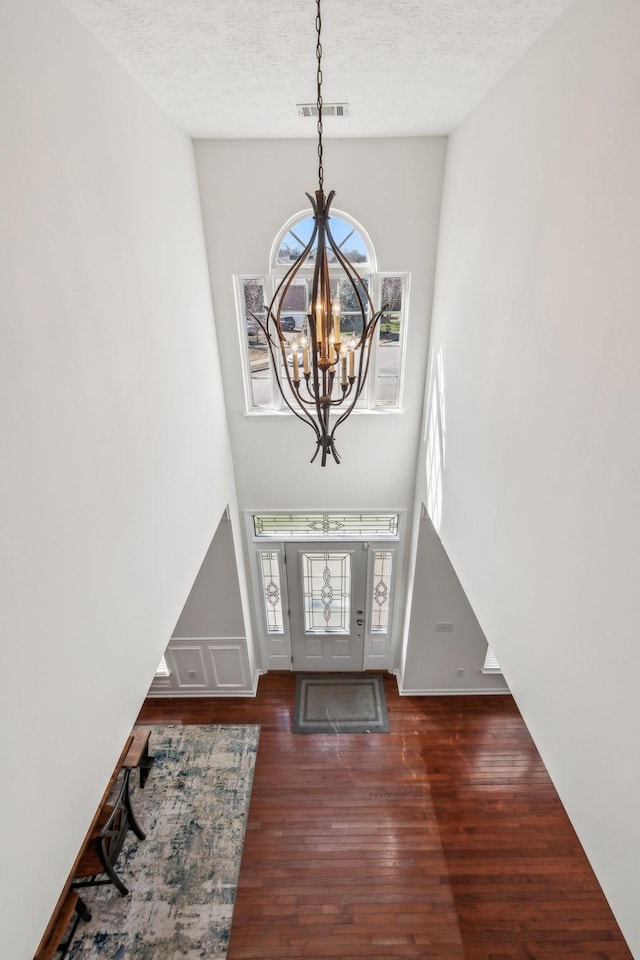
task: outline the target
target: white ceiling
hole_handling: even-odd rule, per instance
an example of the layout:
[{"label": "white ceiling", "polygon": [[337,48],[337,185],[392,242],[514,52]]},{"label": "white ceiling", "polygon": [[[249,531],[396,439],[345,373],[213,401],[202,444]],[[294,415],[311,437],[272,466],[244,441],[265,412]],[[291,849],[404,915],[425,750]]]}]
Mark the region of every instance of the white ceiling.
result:
[{"label": "white ceiling", "polygon": [[[315,120],[298,118],[296,103],[315,102],[315,0],[64,0],[71,10],[183,130],[195,138],[280,138],[316,136]],[[347,101],[350,117],[325,119],[326,137],[388,137],[450,133],[573,0],[322,0],[323,101]]]}]

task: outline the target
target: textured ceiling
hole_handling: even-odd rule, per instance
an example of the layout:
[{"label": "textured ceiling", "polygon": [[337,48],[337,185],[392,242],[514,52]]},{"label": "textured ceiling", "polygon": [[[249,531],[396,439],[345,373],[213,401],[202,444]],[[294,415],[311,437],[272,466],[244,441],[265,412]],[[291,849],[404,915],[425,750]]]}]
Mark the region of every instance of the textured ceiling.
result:
[{"label": "textured ceiling", "polygon": [[[315,121],[298,117],[296,103],[315,102],[315,0],[65,0],[70,9],[183,130],[194,138],[295,137],[315,136]],[[325,102],[348,102],[349,118],[326,118],[326,136],[353,137],[413,136],[449,133],[573,0],[322,0],[323,94]]]}]

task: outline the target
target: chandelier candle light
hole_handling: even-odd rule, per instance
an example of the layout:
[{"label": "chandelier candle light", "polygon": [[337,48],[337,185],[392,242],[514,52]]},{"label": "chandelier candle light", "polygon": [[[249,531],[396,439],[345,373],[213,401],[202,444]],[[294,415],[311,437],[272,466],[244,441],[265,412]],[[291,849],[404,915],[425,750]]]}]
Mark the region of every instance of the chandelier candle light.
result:
[{"label": "chandelier candle light", "polygon": [[[320,0],[316,0],[316,22],[318,169],[318,187],[314,198],[306,193],[313,210],[313,229],[307,245],[280,282],[269,305],[265,307],[265,320],[251,314],[265,334],[273,363],[278,389],[286,406],[300,419],[311,426],[316,435],[316,449],[311,462],[321,453],[321,465],[325,467],[329,453],[339,463],[334,437],[337,429],[352,412],[364,388],[368,374],[375,329],[381,316],[389,309],[387,305],[376,313],[368,289],[333,237],[330,228],[330,207],[336,191],[324,196],[323,181],[322,49]],[[307,314],[306,331],[287,340],[282,330],[281,313],[289,289],[316,244],[309,313]],[[340,286],[346,282],[351,287],[359,315],[358,332],[342,336],[340,313]],[[329,254],[341,268],[340,278],[330,277]],[[335,408],[337,416],[330,417]]]}]

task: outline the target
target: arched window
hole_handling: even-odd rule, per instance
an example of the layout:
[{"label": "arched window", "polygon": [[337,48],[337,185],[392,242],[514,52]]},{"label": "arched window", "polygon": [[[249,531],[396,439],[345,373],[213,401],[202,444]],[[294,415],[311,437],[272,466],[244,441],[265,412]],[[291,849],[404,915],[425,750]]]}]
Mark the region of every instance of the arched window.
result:
[{"label": "arched window", "polygon": [[[344,214],[338,215],[331,213],[331,232],[341,251],[351,263],[357,266],[358,272],[369,271],[374,267],[375,261],[372,245],[361,228]],[[312,217],[308,215],[302,218],[298,216],[285,226],[277,238],[273,246],[271,265],[272,270],[277,271],[281,268],[290,266],[300,255],[307,244],[312,233],[314,222]],[[307,266],[313,269],[317,245],[313,246],[307,261]],[[335,255],[329,250],[329,263],[335,262]]]},{"label": "arched window", "polygon": [[[372,358],[372,372],[357,408],[361,411],[398,409],[401,402],[401,373],[408,300],[409,274],[378,272],[374,248],[364,228],[345,213],[334,211],[331,216],[331,231],[342,252],[355,267],[377,310],[382,303],[390,303],[390,311],[378,325]],[[268,412],[286,410],[276,387],[273,363],[262,331],[251,315],[264,319],[265,307],[286,271],[304,250],[312,233],[313,219],[307,212],[291,218],[278,233],[271,248],[269,275],[235,277],[236,296],[243,354],[247,412]],[[307,260],[288,289],[281,314],[283,332],[289,339],[306,330],[315,254],[313,247]],[[357,333],[362,321],[353,292],[337,264],[333,296],[339,294],[341,305],[341,330],[345,333]]]}]

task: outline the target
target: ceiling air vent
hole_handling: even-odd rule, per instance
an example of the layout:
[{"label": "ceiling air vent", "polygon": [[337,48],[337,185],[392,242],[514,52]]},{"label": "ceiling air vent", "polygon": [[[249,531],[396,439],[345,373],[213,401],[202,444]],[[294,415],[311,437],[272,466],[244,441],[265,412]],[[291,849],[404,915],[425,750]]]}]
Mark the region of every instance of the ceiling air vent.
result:
[{"label": "ceiling air vent", "polygon": [[[347,103],[323,103],[323,117],[335,116],[336,117],[345,117],[349,115],[349,108]],[[305,104],[297,104],[297,109],[299,117],[307,117],[316,118],[318,114],[317,104],[313,103],[307,103]]]}]

